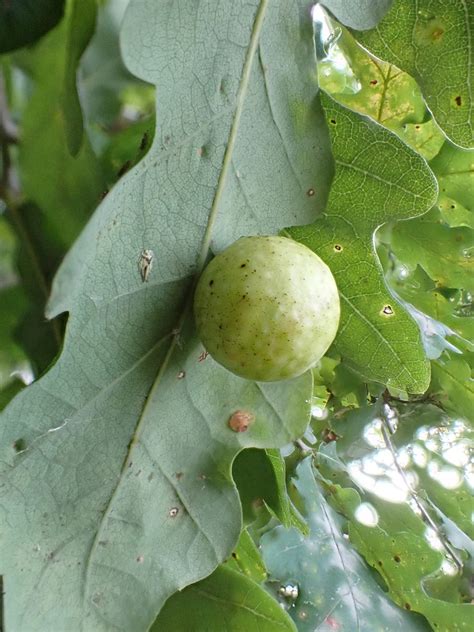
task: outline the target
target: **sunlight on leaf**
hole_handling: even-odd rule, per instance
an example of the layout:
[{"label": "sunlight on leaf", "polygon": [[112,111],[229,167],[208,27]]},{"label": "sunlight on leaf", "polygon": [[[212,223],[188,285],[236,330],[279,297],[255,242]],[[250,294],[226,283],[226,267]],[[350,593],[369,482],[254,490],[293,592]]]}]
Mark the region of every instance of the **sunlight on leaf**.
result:
[{"label": "sunlight on leaf", "polygon": [[328,503],[316,484],[309,457],[297,467],[297,477],[293,481],[304,505],[304,514],[310,525],[310,535],[306,537],[294,529],[287,530],[279,526],[262,536],[261,545],[270,580],[269,586],[276,587],[276,592],[281,595],[279,588],[290,582],[298,587],[298,596],[296,600],[289,600],[280,596],[281,602],[287,609],[301,632],[319,630],[365,630],[389,632],[396,629],[411,631],[424,630],[425,626],[392,604],[357,554],[353,550],[344,535],[344,521]]},{"label": "sunlight on leaf", "polygon": [[[373,248],[373,233],[378,226],[388,220],[408,218],[423,213],[434,203],[437,190],[435,181],[425,162],[394,135],[369,120],[343,108],[323,93],[321,97],[329,127],[336,165],[336,173],[325,215],[310,226],[289,229],[287,234],[313,249],[330,267],[336,279],[341,298],[341,323],[334,345],[346,362],[367,379],[382,382],[392,388],[411,393],[423,393],[429,384],[429,367],[424,354],[417,325],[386,288],[380,265]],[[383,150],[385,158],[382,165],[378,158]]]},{"label": "sunlight on leaf", "polygon": [[468,0],[419,0],[415,3],[410,0],[396,0],[388,13],[374,30],[353,32],[357,40],[375,55],[396,65],[414,77],[421,89],[427,104],[438,124],[453,142],[465,148],[474,148],[474,85],[471,79],[474,44],[473,36],[474,4]]}]

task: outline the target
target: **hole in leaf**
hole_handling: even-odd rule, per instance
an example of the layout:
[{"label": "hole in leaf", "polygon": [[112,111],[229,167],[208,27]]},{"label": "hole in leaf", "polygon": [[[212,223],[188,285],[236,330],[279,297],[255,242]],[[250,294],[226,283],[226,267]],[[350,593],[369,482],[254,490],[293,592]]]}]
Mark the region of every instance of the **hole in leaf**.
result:
[{"label": "hole in leaf", "polygon": [[393,315],[394,313],[394,311],[390,304],[389,306],[388,304],[383,307],[382,312],[385,315]]},{"label": "hole in leaf", "polygon": [[314,196],[315,192],[316,191],[312,188],[310,188],[307,192],[307,196],[311,197]]},{"label": "hole in leaf", "polygon": [[336,124],[336,120],[334,119],[330,119],[330,123],[334,125]]},{"label": "hole in leaf", "polygon": [[343,249],[343,247],[339,244],[335,244],[334,246],[334,250],[337,252],[341,252]]},{"label": "hole in leaf", "polygon": [[18,453],[22,452],[26,450],[26,443],[24,439],[23,438],[19,438],[13,443],[13,447],[16,452]]}]

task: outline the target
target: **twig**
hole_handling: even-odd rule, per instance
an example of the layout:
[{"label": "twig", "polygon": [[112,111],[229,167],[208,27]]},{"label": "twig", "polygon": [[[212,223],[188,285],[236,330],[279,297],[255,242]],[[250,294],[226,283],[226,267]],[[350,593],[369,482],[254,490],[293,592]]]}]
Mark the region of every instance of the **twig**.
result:
[{"label": "twig", "polygon": [[442,545],[450,557],[452,558],[459,570],[461,570],[463,566],[462,562],[459,558],[443,532],[433,520],[424,506],[422,501],[417,492],[412,486],[407,477],[403,469],[398,462],[397,455],[390,437],[395,432],[396,428],[395,421],[398,421],[398,412],[389,404],[390,398],[389,392],[385,391],[384,396],[384,403],[382,407],[382,419],[383,423],[381,428],[383,437],[387,448],[390,452],[395,466],[408,491],[423,517],[436,534]]}]

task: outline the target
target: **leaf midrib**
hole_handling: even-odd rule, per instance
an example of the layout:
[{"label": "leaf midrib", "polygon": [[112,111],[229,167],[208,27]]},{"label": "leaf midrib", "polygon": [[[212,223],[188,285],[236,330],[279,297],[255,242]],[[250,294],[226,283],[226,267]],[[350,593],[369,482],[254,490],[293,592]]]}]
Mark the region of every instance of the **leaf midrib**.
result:
[{"label": "leaf midrib", "polygon": [[[196,280],[204,266],[208,256],[213,228],[218,214],[220,203],[225,187],[228,173],[232,165],[232,156],[236,141],[254,59],[269,0],[261,0],[255,16],[250,41],[242,71],[239,89],[237,93],[235,109],[221,171],[202,244],[197,265]],[[118,481],[100,521],[88,556],[84,573],[84,584],[82,594],[83,604],[83,614],[85,614],[87,602],[88,590],[91,568],[91,562],[103,529],[121,484],[123,472],[127,469],[132,453],[140,435],[148,407],[154,399],[153,395],[157,391],[178,342],[178,334],[176,334],[171,342],[170,346],[157,375],[137,424],[136,429],[131,441]],[[190,291],[178,321],[177,331],[180,332],[191,307],[193,292]],[[84,630],[84,616],[81,621],[81,629]]]}]

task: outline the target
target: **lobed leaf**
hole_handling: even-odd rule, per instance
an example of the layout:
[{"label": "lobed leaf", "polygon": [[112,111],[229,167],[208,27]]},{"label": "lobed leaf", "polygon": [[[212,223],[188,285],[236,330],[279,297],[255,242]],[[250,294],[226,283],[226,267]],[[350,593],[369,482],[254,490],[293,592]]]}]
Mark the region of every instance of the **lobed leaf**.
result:
[{"label": "lobed leaf", "polygon": [[11,51],[33,43],[56,25],[62,18],[64,11],[65,0],[24,0],[4,2],[0,5],[0,53]]},{"label": "lobed leaf", "polygon": [[299,597],[289,611],[301,632],[332,629],[364,631],[377,629],[388,632],[395,629],[411,630],[425,630],[424,625],[392,604],[367,567],[343,536],[345,522],[327,502],[316,482],[311,465],[311,459],[307,459],[297,467],[297,476],[293,481],[304,505],[304,514],[310,526],[310,534],[306,537],[294,529],[287,530],[279,525],[262,537],[261,544],[264,560],[272,580],[283,586],[290,582],[298,586]]},{"label": "lobed leaf", "polygon": [[[349,534],[351,541],[371,566],[375,568],[383,577],[393,600],[407,610],[421,613],[426,617],[434,629],[440,632],[457,632],[470,629],[472,620],[472,609],[470,603],[451,603],[432,596],[425,588],[425,580],[439,571],[442,561],[442,554],[431,547],[423,535],[418,535],[412,528],[400,527],[392,520],[394,512],[383,505],[377,505],[378,523],[374,526],[367,526],[357,519],[356,510],[360,503],[360,498],[356,490],[336,488],[334,492],[338,505],[350,519]],[[414,521],[412,511],[407,505],[397,505],[397,522],[402,522],[405,517],[408,522]]]},{"label": "lobed leaf", "polygon": [[416,4],[409,0],[396,0],[388,13],[376,27],[369,31],[358,31],[354,33],[359,42],[375,55],[394,64],[414,77],[421,89],[427,104],[438,124],[449,138],[458,145],[465,148],[474,148],[474,85],[472,79],[473,58],[474,6],[469,0],[419,0]]},{"label": "lobed leaf", "polygon": [[[241,528],[241,508],[230,473],[232,460],[243,447],[281,447],[302,434],[308,422],[312,385],[311,373],[284,384],[255,384],[236,377],[215,364],[196,340],[189,311],[193,280],[212,249],[217,251],[242,234],[275,232],[287,223],[308,223],[325,203],[332,167],[322,112],[314,106],[316,90],[311,59],[312,33],[307,3],[270,2],[198,3],[170,0],[155,3],[132,1],[125,19],[122,45],[127,62],[137,74],[157,83],[157,136],[147,156],[117,184],[105,199],[68,255],[55,280],[48,314],[70,311],[62,355],[52,370],[9,404],[0,427],[2,565],[7,585],[7,625],[17,630],[72,629],[147,630],[168,596],[209,574],[233,551]],[[236,434],[226,425],[230,415],[243,408],[256,417],[248,432]],[[144,248],[154,251],[153,267],[147,283],[142,282],[137,263]],[[29,190],[42,190],[30,168]],[[50,110],[42,107],[38,125]]]},{"label": "lobed leaf", "polygon": [[323,217],[312,225],[288,230],[289,235],[313,249],[330,267],[336,279],[341,299],[341,323],[334,345],[347,364],[368,379],[381,382],[392,388],[413,393],[423,393],[429,385],[429,366],[424,354],[418,327],[405,310],[389,292],[384,282],[382,270],[374,250],[373,233],[382,223],[394,219],[405,219],[425,212],[434,203],[437,190],[435,179],[423,159],[387,130],[339,105],[323,93],[321,97],[329,127],[336,166],[336,172],[326,211]]}]

